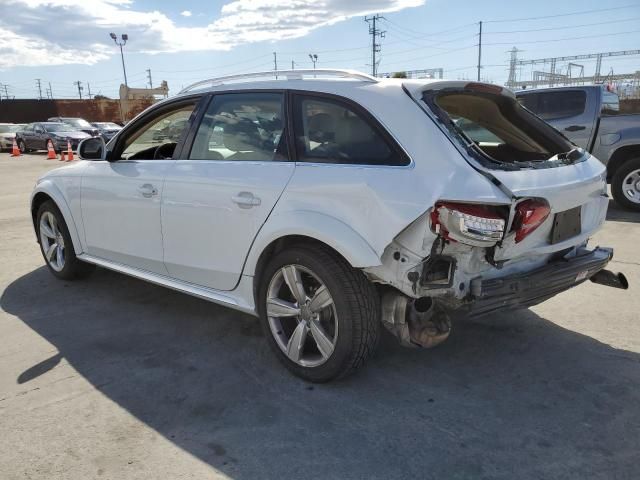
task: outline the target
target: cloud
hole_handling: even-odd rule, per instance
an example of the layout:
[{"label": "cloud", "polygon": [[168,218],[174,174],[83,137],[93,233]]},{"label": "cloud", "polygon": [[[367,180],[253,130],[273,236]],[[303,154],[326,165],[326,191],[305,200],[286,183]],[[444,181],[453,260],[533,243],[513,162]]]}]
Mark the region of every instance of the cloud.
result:
[{"label": "cloud", "polygon": [[180,15],[184,17],[190,17],[192,16],[192,12],[188,10],[185,10],[181,12]]},{"label": "cloud", "polygon": [[[177,26],[168,16],[157,10],[136,10],[133,0],[2,0],[11,15],[0,17],[0,53],[3,67],[28,65],[95,64],[116,52],[108,36],[109,31],[129,34],[128,52],[157,53],[213,50],[226,51],[239,45],[299,38],[316,29],[343,21],[352,17],[375,13],[391,12],[422,5],[425,0],[231,0],[222,6],[217,18],[204,25],[187,27]],[[181,15],[190,16],[191,12],[185,10]]]}]

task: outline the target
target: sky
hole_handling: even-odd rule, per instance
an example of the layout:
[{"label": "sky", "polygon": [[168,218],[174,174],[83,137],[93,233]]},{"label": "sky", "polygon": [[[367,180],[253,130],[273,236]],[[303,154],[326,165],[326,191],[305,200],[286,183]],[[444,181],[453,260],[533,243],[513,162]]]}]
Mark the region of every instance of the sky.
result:
[{"label": "sky", "polygon": [[[50,84],[54,98],[78,98],[77,81],[82,82],[83,94],[100,94],[115,98],[123,78],[120,51],[109,36],[110,32],[130,35],[123,51],[129,86],[143,88],[149,85],[146,69],[150,69],[154,87],[166,79],[171,95],[195,81],[230,74],[274,69],[274,51],[279,68],[312,68],[309,53],[318,54],[317,68],[348,68],[371,72],[371,37],[363,16],[378,13],[384,17],[377,25],[386,32],[381,42],[379,73],[443,67],[446,79],[475,79],[478,51],[478,22],[483,21],[481,78],[501,85],[507,80],[510,49],[517,47],[519,60],[635,49],[640,48],[640,0],[538,0],[534,2],[487,0],[191,0],[172,1],[146,0],[0,0],[0,95],[18,98],[38,98],[36,79],[41,79],[43,97]],[[602,72],[628,73],[640,70],[640,55],[603,59]],[[583,66],[585,75],[593,75],[595,60],[574,61]],[[531,78],[531,67],[521,67],[520,78]],[[567,70],[566,62],[557,66]],[[580,67],[573,66],[574,75]]]}]

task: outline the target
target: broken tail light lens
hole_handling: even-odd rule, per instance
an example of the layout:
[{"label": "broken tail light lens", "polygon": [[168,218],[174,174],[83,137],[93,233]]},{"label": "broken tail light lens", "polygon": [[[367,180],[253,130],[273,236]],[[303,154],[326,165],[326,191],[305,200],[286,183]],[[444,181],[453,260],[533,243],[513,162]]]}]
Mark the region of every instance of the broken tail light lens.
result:
[{"label": "broken tail light lens", "polygon": [[431,214],[431,226],[434,231],[447,239],[457,241],[468,245],[486,247],[494,245],[503,238],[506,223],[504,218],[499,212],[498,207],[452,202],[437,202]]},{"label": "broken tail light lens", "polygon": [[515,231],[515,241],[517,244],[534,231],[546,220],[550,213],[550,206],[544,199],[528,199],[521,202],[516,206],[516,210],[512,227],[512,231]]}]

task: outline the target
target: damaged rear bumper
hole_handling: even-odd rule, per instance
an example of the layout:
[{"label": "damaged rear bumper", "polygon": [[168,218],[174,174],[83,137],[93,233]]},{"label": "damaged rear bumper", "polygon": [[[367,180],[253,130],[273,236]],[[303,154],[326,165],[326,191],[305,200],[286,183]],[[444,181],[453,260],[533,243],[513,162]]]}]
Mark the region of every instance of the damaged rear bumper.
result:
[{"label": "damaged rear bumper", "polygon": [[472,300],[466,307],[470,316],[476,316],[485,315],[500,310],[530,307],[546,300],[561,292],[580,284],[589,279],[604,269],[613,256],[613,249],[597,247],[593,251],[585,248],[578,249],[575,256],[556,260],[538,269],[531,271],[498,278],[486,279],[479,277],[471,280],[470,289]]}]

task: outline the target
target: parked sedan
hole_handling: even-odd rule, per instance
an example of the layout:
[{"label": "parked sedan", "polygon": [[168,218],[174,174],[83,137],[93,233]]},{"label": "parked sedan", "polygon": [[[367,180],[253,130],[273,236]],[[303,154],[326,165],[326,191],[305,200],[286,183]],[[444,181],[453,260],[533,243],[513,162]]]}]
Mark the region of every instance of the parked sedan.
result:
[{"label": "parked sedan", "polygon": [[24,124],[1,123],[0,126],[0,150],[7,149],[11,149],[13,144],[14,139],[17,131],[23,128],[26,125]]},{"label": "parked sedan", "polygon": [[101,137],[107,142],[120,131],[122,127],[115,123],[111,122],[92,122],[91,125],[97,129]]},{"label": "parked sedan", "polygon": [[76,150],[79,142],[84,139],[91,137],[87,133],[80,131],[65,123],[59,122],[40,122],[28,124],[22,129],[16,132],[16,139],[19,149],[23,154],[32,150],[41,150],[46,149],[48,140],[52,141],[54,148],[57,152],[66,150],[69,141],[73,150]]},{"label": "parked sedan", "polygon": [[81,118],[75,117],[53,117],[48,119],[49,122],[60,122],[68,124],[72,126],[77,131],[81,131],[86,133],[92,136],[98,136],[99,132],[97,128],[93,126],[87,121]]}]

